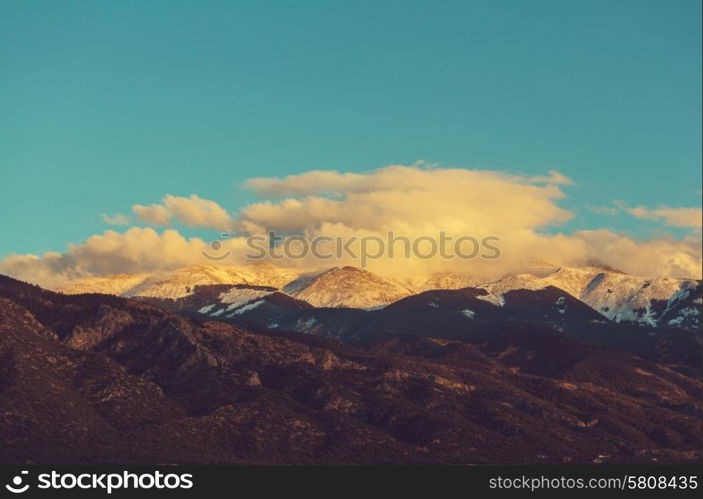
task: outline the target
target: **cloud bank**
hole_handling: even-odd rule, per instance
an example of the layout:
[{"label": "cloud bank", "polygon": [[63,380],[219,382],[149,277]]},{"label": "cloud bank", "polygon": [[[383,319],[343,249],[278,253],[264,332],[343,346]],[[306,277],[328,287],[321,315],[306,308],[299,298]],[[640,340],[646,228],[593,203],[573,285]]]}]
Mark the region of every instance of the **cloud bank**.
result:
[{"label": "cloud bank", "polygon": [[[170,227],[175,221],[186,226],[232,232],[235,237],[223,241],[219,252],[232,254],[223,264],[241,264],[246,262],[246,236],[265,234],[271,230],[288,235],[323,236],[383,236],[389,231],[412,238],[438,235],[441,230],[453,238],[469,235],[475,237],[498,236],[502,256],[496,260],[430,260],[381,257],[369,262],[369,270],[393,277],[409,277],[443,271],[463,272],[487,279],[518,271],[535,262],[546,262],[558,265],[579,265],[597,262],[634,274],[648,276],[701,277],[701,248],[700,231],[684,239],[662,238],[639,241],[609,230],[579,231],[567,234],[558,232],[559,226],[574,215],[559,205],[571,180],[555,171],[540,177],[513,175],[492,171],[394,165],[366,173],[342,173],[334,171],[311,171],[282,178],[252,178],[245,184],[261,199],[231,214],[215,202],[193,194],[189,197],[166,195],[159,204],[133,206],[133,213],[139,221],[155,226]],[[147,271],[196,264],[212,264],[201,255],[210,249],[209,243],[199,238],[187,238],[174,229],[167,229],[160,233],[151,228],[133,227],[122,233],[109,230],[70,247],[67,252],[42,255],[13,255],[0,262],[0,272],[45,285],[55,285],[78,277]],[[633,215],[679,226],[700,227],[700,208],[662,208],[651,210],[639,207]],[[352,260],[326,261],[308,258],[301,261],[283,261],[276,264],[313,268],[360,263]],[[693,225],[697,215],[699,226]]]}]

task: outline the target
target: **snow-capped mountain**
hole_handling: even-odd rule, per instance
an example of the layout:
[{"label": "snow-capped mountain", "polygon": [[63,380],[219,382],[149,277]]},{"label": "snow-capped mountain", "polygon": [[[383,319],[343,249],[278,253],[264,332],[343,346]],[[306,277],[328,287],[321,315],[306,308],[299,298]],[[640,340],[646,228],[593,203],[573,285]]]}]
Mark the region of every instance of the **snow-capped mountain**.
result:
[{"label": "snow-capped mountain", "polygon": [[[337,267],[323,271],[303,273],[268,263],[257,263],[246,266],[194,266],[149,274],[120,275],[83,279],[57,290],[66,294],[99,293],[133,297],[178,300],[194,295],[196,287],[227,285],[231,286],[220,289],[209,313],[221,310],[214,305],[221,303],[229,306],[228,312],[255,298],[275,290],[281,290],[291,296],[307,302],[316,307],[333,307],[366,308],[386,305],[414,293],[412,289],[396,282],[355,267]],[[272,288],[268,291],[247,289],[247,286]]]},{"label": "snow-capped mountain", "polygon": [[244,284],[255,286],[270,286],[278,289],[300,275],[297,271],[281,267],[265,262],[258,262],[244,266],[190,266],[168,271],[155,272],[150,274],[121,275],[83,279],[57,290],[66,294],[99,293],[120,295],[127,297],[145,297],[169,299],[183,298],[193,293],[196,286],[225,284],[232,285]]},{"label": "snow-capped mountain", "polygon": [[560,267],[544,264],[530,266],[527,272],[508,275],[496,281],[487,283],[465,274],[444,273],[410,279],[400,282],[357,268],[348,266],[313,272],[302,272],[265,262],[242,266],[193,266],[167,271],[91,278],[75,282],[59,290],[67,294],[98,293],[163,300],[182,300],[194,294],[197,287],[210,286],[207,291],[187,301],[189,309],[197,304],[205,315],[232,314],[241,306],[249,304],[274,292],[283,293],[316,307],[368,309],[382,307],[419,292],[438,289],[480,288],[488,293],[477,298],[501,307],[504,303],[504,295],[515,290],[537,291],[551,286],[559,289],[578,299],[614,322],[628,322],[652,326],[699,327],[701,322],[701,285],[698,281],[687,279],[637,277],[601,267]]},{"label": "snow-capped mountain", "polygon": [[[553,267],[553,271],[540,276],[529,273],[510,275],[483,286],[497,300],[508,291],[520,289],[536,290],[551,286],[558,288],[577,298],[608,318],[616,322],[632,322],[655,326],[660,325],[666,311],[671,311],[670,300],[681,299],[700,288],[700,282],[688,279],[660,278],[644,278],[595,267]],[[686,314],[700,317],[700,307],[696,312],[695,307],[688,307]],[[673,316],[669,321],[677,319]]]},{"label": "snow-capped mountain", "polygon": [[376,307],[389,304],[414,293],[413,290],[398,283],[361,269],[349,266],[337,267],[308,278],[299,279],[282,288],[288,293],[317,307],[332,307],[365,308]]}]

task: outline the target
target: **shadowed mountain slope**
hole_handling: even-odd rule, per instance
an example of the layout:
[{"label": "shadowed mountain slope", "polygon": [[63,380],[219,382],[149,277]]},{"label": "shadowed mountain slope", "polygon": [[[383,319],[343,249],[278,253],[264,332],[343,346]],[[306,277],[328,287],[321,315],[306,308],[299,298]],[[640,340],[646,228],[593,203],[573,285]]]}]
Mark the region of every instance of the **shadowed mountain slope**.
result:
[{"label": "shadowed mountain slope", "polygon": [[126,463],[378,463],[423,464],[609,462],[685,462],[700,459],[703,387],[699,381],[630,355],[566,338],[549,329],[528,325],[479,344],[388,332],[367,338],[362,348],[310,335],[186,318],[136,300],[102,295],[60,295],[0,275],[0,460],[3,464]]}]

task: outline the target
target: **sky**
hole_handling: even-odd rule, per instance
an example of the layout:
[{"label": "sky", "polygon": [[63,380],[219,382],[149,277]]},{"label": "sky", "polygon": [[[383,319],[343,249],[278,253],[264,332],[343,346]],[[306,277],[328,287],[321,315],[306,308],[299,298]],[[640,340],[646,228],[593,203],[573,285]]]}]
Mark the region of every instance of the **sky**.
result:
[{"label": "sky", "polygon": [[[456,169],[507,176],[523,186],[551,176],[545,188],[560,190],[549,202],[571,214],[555,220],[548,216],[525,229],[554,236],[604,229],[638,242],[700,240],[701,172],[701,2],[697,0],[537,1],[323,1],[287,2],[179,1],[30,1],[0,1],[0,208],[0,259],[25,254],[65,253],[109,229],[124,234],[132,227],[152,227],[160,235],[168,228],[139,216],[133,207],[162,203],[165,197],[212,200],[235,219],[247,218],[246,210],[272,195],[251,186],[250,178],[284,178],[324,169],[373,177],[393,165],[415,166],[424,172]],[[221,228],[174,217],[171,226],[187,237],[212,238]],[[492,192],[507,205],[513,202],[499,189]],[[297,196],[285,189],[275,195]],[[439,181],[435,193],[446,192]],[[473,186],[471,176],[460,178]]]}]

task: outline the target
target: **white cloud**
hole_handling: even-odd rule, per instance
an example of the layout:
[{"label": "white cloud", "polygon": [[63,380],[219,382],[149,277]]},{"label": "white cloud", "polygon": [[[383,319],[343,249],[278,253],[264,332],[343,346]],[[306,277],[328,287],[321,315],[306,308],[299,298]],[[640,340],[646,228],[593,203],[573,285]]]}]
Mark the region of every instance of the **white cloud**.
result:
[{"label": "white cloud", "polygon": [[194,227],[213,228],[219,230],[230,230],[233,226],[234,221],[227,211],[213,201],[201,198],[193,193],[189,198],[170,195],[164,197],[161,204],[153,204],[148,206],[134,205],[132,209],[138,219],[150,224],[162,226],[171,226],[173,218],[187,227]]},{"label": "white cloud", "polygon": [[140,220],[149,224],[161,226],[172,226],[171,219],[172,215],[166,207],[160,204],[153,204],[148,206],[138,205],[139,204],[132,206],[132,210],[138,220]]},{"label": "white cloud", "polygon": [[534,228],[563,222],[572,215],[554,202],[565,195],[556,185],[534,185],[533,179],[484,170],[438,169],[429,170],[403,166],[391,166],[365,174],[313,171],[284,178],[253,179],[246,184],[260,195],[290,196],[278,201],[266,201],[248,206],[241,211],[239,219],[242,229],[249,231],[272,229],[283,231],[303,231],[318,228],[324,224],[341,224],[351,229],[410,231],[446,230],[488,234],[520,228]]},{"label": "white cloud", "polygon": [[650,209],[643,206],[636,206],[638,207],[627,208],[627,212],[637,218],[665,223],[667,226],[700,228],[703,224],[703,210],[700,208],[694,208],[684,207],[674,208],[665,206],[655,209]]},{"label": "white cloud", "polygon": [[117,214],[113,215],[101,214],[101,218],[103,222],[109,225],[130,225],[131,221],[130,217],[122,214]]}]

